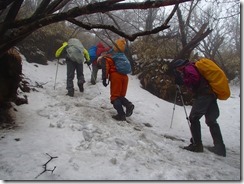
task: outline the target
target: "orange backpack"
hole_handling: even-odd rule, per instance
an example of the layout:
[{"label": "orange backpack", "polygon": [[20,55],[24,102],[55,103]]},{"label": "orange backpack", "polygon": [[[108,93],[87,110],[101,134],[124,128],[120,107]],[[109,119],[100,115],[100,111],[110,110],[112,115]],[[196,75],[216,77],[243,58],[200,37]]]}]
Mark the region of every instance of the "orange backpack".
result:
[{"label": "orange backpack", "polygon": [[203,58],[201,59],[195,63],[195,65],[199,71],[202,76],[207,80],[215,93],[216,94],[218,99],[223,100],[227,100],[230,96],[230,90],[227,77],[226,76],[222,69],[217,66],[213,61],[206,58]]}]

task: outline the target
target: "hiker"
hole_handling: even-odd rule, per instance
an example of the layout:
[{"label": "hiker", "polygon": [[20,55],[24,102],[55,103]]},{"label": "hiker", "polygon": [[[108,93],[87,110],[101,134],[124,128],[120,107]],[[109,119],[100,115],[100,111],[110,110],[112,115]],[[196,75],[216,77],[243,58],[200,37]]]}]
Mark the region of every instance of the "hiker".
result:
[{"label": "hiker", "polygon": [[[102,68],[99,67],[99,65],[97,65],[97,59],[100,55],[101,57],[101,54],[110,50],[112,48],[106,47],[104,46],[102,42],[99,42],[96,46],[94,51],[95,53],[94,52],[95,56],[94,61],[91,61],[90,59],[90,63],[87,63],[88,65],[92,64],[91,82],[91,84],[95,85],[96,83],[98,70]],[[89,53],[90,55],[90,52]]]},{"label": "hiker", "polygon": [[202,76],[197,68],[193,62],[189,62],[188,60],[178,59],[173,64],[174,69],[175,73],[175,81],[176,85],[183,85],[183,84],[187,87],[193,92],[195,100],[194,100],[191,111],[189,117],[191,133],[192,133],[192,138],[190,139],[191,143],[189,146],[184,147],[186,150],[194,152],[203,152],[203,146],[201,136],[201,130],[200,119],[204,114],[205,118],[205,122],[209,128],[213,141],[215,147],[209,147],[208,149],[218,155],[225,157],[226,155],[226,151],[221,132],[219,125],[217,122],[217,118],[219,117],[219,110],[217,102],[217,96],[213,91],[208,81]]},{"label": "hiker", "polygon": [[[111,57],[113,53],[114,52],[110,52],[108,53],[104,53],[97,59],[98,65],[101,65],[102,70],[102,74],[103,84],[106,88],[110,81],[110,100],[113,105],[113,106],[117,112],[117,115],[112,116],[115,120],[120,121],[125,121],[127,117],[131,116],[133,112],[134,106],[125,96],[127,91],[129,77],[125,74],[122,74],[117,71],[114,60]],[[126,109],[126,111],[124,111],[123,105]],[[107,82],[108,79],[108,84]]]},{"label": "hiker", "polygon": [[62,46],[56,52],[56,57],[61,57],[59,56],[65,57],[67,66],[67,79],[66,88],[68,91],[67,95],[71,97],[75,96],[74,95],[74,86],[73,82],[75,74],[75,70],[76,71],[77,79],[77,84],[81,93],[82,92],[84,91],[84,86],[83,86],[85,82],[83,71],[83,64],[84,60],[89,61],[90,59],[88,51],[84,48],[82,44],[79,39],[73,38],[72,38],[67,41],[69,42],[64,42]]}]

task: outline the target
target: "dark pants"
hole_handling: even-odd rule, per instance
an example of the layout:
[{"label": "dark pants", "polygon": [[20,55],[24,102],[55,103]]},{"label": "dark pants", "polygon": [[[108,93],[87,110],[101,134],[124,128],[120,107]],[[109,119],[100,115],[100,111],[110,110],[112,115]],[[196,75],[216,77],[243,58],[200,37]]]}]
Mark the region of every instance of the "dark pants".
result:
[{"label": "dark pants", "polygon": [[223,144],[222,134],[221,133],[220,128],[217,122],[217,118],[219,117],[219,110],[217,102],[215,95],[206,95],[204,96],[198,96],[194,102],[191,111],[189,119],[190,119],[191,126],[191,130],[194,142],[197,144],[202,144],[201,135],[201,130],[200,119],[204,114],[205,116],[205,122],[208,126],[210,130],[211,136],[212,136],[214,145],[218,145]]},{"label": "dark pants", "polygon": [[97,76],[97,75],[99,68],[98,69],[97,65],[93,64],[92,67],[91,79],[91,83],[94,84],[96,84]]},{"label": "dark pants", "polygon": [[69,91],[74,91],[74,86],[73,82],[75,74],[75,72],[76,70],[77,80],[78,81],[77,84],[79,86],[86,82],[85,81],[83,71],[83,63],[80,63],[80,64],[76,62],[74,62],[68,59],[66,59],[67,69],[67,84],[66,89]]},{"label": "dark pants", "polygon": [[128,107],[131,103],[127,98],[124,97],[120,97],[118,98],[112,102],[112,103],[114,107],[117,111],[118,114],[122,116],[126,115],[125,114],[123,107],[124,105],[124,107]]}]

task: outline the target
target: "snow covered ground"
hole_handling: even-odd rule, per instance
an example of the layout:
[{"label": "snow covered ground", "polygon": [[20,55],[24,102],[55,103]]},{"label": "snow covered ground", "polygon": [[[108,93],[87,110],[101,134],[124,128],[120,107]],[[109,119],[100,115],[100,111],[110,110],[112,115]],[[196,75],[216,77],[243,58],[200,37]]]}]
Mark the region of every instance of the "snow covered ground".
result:
[{"label": "snow covered ground", "polygon": [[[225,101],[218,101],[221,115],[218,120],[227,150],[227,157],[218,156],[205,149],[203,153],[194,153],[179,148],[189,144],[190,132],[183,106],[176,106],[172,124],[170,128],[174,104],[164,101],[142,89],[136,76],[129,75],[129,83],[127,98],[133,102],[135,106],[134,114],[128,118],[128,122],[117,122],[110,117],[116,113],[109,101],[109,87],[105,88],[102,84],[99,70],[98,77],[98,82],[95,86],[90,84],[90,69],[84,64],[84,71],[86,80],[84,93],[79,93],[75,78],[75,94],[73,98],[66,95],[66,65],[59,65],[56,86],[54,90],[56,62],[50,62],[45,66],[23,61],[23,74],[28,78],[31,85],[42,84],[44,88],[36,88],[38,92],[25,93],[28,97],[29,104],[14,107],[18,111],[14,111],[17,127],[9,130],[0,130],[0,180],[84,180],[88,181],[93,180],[128,180],[132,181],[139,180],[156,181],[161,180],[186,181],[191,180],[204,181],[226,180],[232,182],[241,180],[241,144],[240,105],[240,86],[231,86],[232,93],[230,98]],[[203,146],[212,146],[212,139],[207,126],[201,118]],[[191,107],[187,105],[186,109],[189,115]],[[46,172],[43,166],[46,162]]]}]

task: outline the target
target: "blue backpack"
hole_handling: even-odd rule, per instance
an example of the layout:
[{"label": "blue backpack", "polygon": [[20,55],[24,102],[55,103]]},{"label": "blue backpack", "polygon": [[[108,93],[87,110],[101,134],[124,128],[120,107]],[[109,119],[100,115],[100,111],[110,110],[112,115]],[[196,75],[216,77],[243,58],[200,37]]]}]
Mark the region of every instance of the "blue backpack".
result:
[{"label": "blue backpack", "polygon": [[93,63],[97,58],[96,52],[97,50],[97,46],[93,46],[89,48],[88,51],[90,58],[90,63]]},{"label": "blue backpack", "polygon": [[122,74],[127,74],[131,73],[131,66],[130,62],[127,57],[126,57],[124,53],[120,52],[114,52],[111,57],[115,63],[115,64],[117,71],[118,72]]}]

